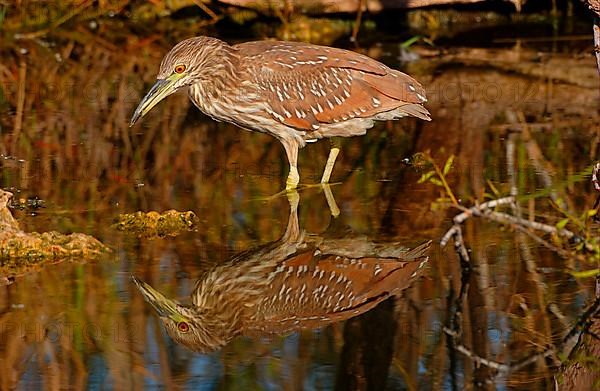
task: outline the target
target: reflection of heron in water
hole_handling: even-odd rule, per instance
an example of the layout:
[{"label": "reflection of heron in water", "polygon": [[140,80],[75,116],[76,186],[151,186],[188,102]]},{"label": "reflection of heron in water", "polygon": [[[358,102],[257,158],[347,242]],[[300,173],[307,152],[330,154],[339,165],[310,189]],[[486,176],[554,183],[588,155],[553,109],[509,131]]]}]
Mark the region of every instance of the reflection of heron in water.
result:
[{"label": "reflection of heron in water", "polygon": [[237,335],[257,335],[273,333],[285,333],[293,330],[318,328],[330,323],[347,319],[364,313],[391,296],[399,294],[417,278],[428,258],[425,254],[430,247],[429,241],[411,250],[394,243],[373,243],[362,237],[346,237],[329,239],[322,235],[309,235],[300,230],[297,216],[298,194],[293,192],[290,197],[290,215],[286,231],[279,240],[239,254],[228,261],[205,272],[198,282],[191,296],[192,305],[184,305],[167,298],[144,282],[132,277],[139,290],[158,313],[170,336],[176,341],[195,351],[212,351],[225,345]]}]

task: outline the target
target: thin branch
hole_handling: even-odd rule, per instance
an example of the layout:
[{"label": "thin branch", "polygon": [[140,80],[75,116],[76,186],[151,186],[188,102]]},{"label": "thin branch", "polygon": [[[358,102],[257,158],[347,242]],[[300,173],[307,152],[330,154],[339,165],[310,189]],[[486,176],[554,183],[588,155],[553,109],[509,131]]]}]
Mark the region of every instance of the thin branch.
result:
[{"label": "thin branch", "polygon": [[357,37],[362,21],[363,8],[364,9],[366,5],[366,0],[359,0],[358,4],[358,8],[355,23],[352,32],[351,39],[352,43],[357,41]]},{"label": "thin branch", "polygon": [[14,34],[14,39],[33,39],[38,38],[47,34],[52,30],[57,28],[63,24],[79,14],[88,7],[93,4],[93,0],[85,0],[76,7],[59,18],[51,23],[50,27],[42,29],[37,31],[25,33],[18,33]]},{"label": "thin branch", "polygon": [[514,226],[519,226],[541,231],[548,234],[558,235],[569,240],[583,241],[585,249],[589,251],[593,251],[594,247],[585,241],[582,237],[567,229],[559,229],[554,226],[547,224],[516,217],[506,213],[489,210],[499,205],[512,204],[515,202],[515,198],[511,196],[490,201],[468,208],[456,206],[464,211],[453,218],[454,225],[450,228],[442,238],[440,242],[441,247],[445,246],[451,237],[455,236],[458,229],[457,226],[463,223],[468,219],[473,216],[486,218],[493,221]]},{"label": "thin branch", "polygon": [[215,22],[219,20],[221,18],[216,14],[207,6],[201,1],[203,0],[192,0],[193,2]]},{"label": "thin branch", "polygon": [[[598,177],[598,175],[600,171],[600,162],[598,162],[594,167],[592,174],[592,183],[596,191],[600,192],[600,183]],[[600,205],[600,193],[596,199],[596,200],[592,209],[597,209]],[[600,218],[597,213],[594,217],[595,222],[596,221],[600,220]]]},{"label": "thin branch", "polygon": [[[500,372],[508,372],[511,366],[491,360],[486,359],[474,353],[463,345],[461,344],[453,344],[455,349],[463,354],[474,362],[477,367],[483,365],[497,370]],[[458,333],[444,326],[443,331],[448,335],[454,340],[458,338]]]},{"label": "thin branch", "polygon": [[24,108],[26,95],[26,85],[27,67],[27,63],[25,59],[22,59],[19,65],[18,79],[17,102],[17,107],[13,129],[13,151],[17,151],[17,147],[19,142],[22,128]]},{"label": "thin branch", "polygon": [[454,217],[453,222],[456,224],[461,224],[465,221],[472,216],[481,216],[485,211],[498,206],[502,205],[511,204],[515,202],[515,197],[511,196],[489,201],[483,203],[464,210],[462,213]]},{"label": "thin branch", "polygon": [[580,238],[576,234],[569,230],[565,229],[558,229],[554,226],[513,216],[503,212],[485,211],[481,216],[500,223],[519,225],[529,228],[542,231],[549,234],[554,234],[569,239]]},{"label": "thin branch", "polygon": [[598,174],[600,171],[600,162],[597,162],[593,169],[592,176],[592,183],[595,189],[595,190],[600,192],[600,183],[598,179]]},{"label": "thin branch", "polygon": [[481,216],[483,212],[487,209],[493,208],[499,205],[510,204],[515,202],[515,198],[511,196],[510,197],[506,197],[495,200],[488,201],[470,208],[462,208],[464,211],[453,218],[454,225],[450,228],[442,238],[440,242],[441,247],[445,247],[449,240],[454,236],[455,236],[460,229],[460,225],[465,221],[472,216]]},{"label": "thin branch", "polygon": [[557,352],[563,352],[564,347],[568,344],[569,341],[583,333],[587,333],[592,319],[600,314],[600,299],[596,299],[584,312],[573,326],[565,335],[558,346],[552,346],[547,348],[540,352],[532,354],[516,362],[507,364],[484,358],[473,352],[461,343],[457,342],[461,333],[444,326],[443,331],[452,338],[453,344],[456,350],[460,352],[473,361],[477,365],[483,365],[496,370],[502,373],[508,373],[515,372],[524,368],[540,359],[549,357],[557,354]]},{"label": "thin branch", "polygon": [[593,32],[594,38],[594,51],[596,56],[598,71],[600,75],[600,16],[599,18],[598,16],[594,18]]},{"label": "thin branch", "polygon": [[[597,191],[600,191],[600,182],[598,182],[598,173],[600,170],[600,163],[596,163],[596,166],[594,166],[594,170],[592,173],[592,183]],[[600,221],[600,216],[598,215],[600,212],[600,195],[599,193],[597,199],[596,197],[596,202],[594,202],[594,206],[592,206],[592,209],[596,209],[596,215],[594,216],[594,220],[596,221]]]},{"label": "thin branch", "polygon": [[444,235],[440,241],[440,245],[442,248],[446,246],[449,240],[456,235],[457,230],[461,230],[460,225],[454,224]]},{"label": "thin branch", "polygon": [[526,228],[519,225],[515,225],[514,228],[527,235],[532,239],[550,250],[556,253],[561,257],[565,259],[570,259],[574,256],[567,251],[556,246],[555,246],[546,240],[537,235],[529,229]]},{"label": "thin branch", "polygon": [[467,248],[466,248],[462,234],[462,230],[460,225],[454,225],[457,229],[454,236],[455,244],[455,249],[460,259],[462,267],[471,265],[471,262]]}]

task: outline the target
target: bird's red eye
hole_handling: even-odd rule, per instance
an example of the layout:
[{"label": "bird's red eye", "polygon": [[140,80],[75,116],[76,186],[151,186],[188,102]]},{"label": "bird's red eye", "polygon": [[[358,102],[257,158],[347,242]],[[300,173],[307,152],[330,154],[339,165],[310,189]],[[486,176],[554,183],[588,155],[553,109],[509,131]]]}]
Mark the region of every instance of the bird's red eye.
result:
[{"label": "bird's red eye", "polygon": [[174,71],[179,74],[183,73],[186,69],[186,66],[182,64],[175,66]]},{"label": "bird's red eye", "polygon": [[179,322],[177,325],[178,330],[183,333],[187,333],[189,331],[189,327],[188,323],[184,322]]}]

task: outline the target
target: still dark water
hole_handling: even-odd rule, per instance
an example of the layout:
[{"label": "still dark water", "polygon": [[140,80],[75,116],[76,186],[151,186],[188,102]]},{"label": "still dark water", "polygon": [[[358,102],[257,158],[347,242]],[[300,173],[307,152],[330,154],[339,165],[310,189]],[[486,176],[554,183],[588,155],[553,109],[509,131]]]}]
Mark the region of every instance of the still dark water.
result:
[{"label": "still dark water", "polygon": [[[469,219],[462,233],[472,261],[472,272],[465,275],[452,243],[441,249],[440,240],[460,211],[439,202],[444,190],[430,183],[417,183],[424,169],[405,161],[416,153],[428,151],[441,166],[450,155],[457,156],[447,181],[463,205],[516,193],[523,217],[554,225],[567,214],[579,215],[593,206],[595,195],[589,183],[590,168],[598,153],[598,82],[589,42],[572,45],[503,44],[496,48],[452,47],[441,55],[430,49],[418,50],[422,57],[410,63],[398,63],[399,41],[376,45],[361,51],[409,73],[426,85],[433,121],[427,124],[413,119],[379,124],[363,137],[345,140],[333,174],[331,192],[341,214],[332,216],[325,191],[319,187],[299,189],[298,200],[276,195],[283,187],[288,167],[282,147],[269,136],[249,133],[199,115],[183,95],[170,97],[132,129],[126,127],[133,109],[152,81],[161,57],[174,41],[165,38],[106,41],[90,36],[76,38],[65,35],[51,48],[26,40],[3,50],[0,151],[0,187],[15,194],[16,198],[44,200],[44,208],[12,211],[24,231],[80,232],[95,236],[114,251],[99,260],[74,258],[14,277],[14,282],[0,288],[0,381],[3,388],[37,389],[78,388],[100,389],[159,388],[267,390],[524,388],[551,389],[560,363],[541,358],[518,370],[499,374],[455,349],[444,331],[456,318],[463,332],[461,343],[474,354],[502,363],[516,362],[559,342],[594,297],[593,279],[574,278],[569,271],[592,269],[594,264],[552,250],[563,245],[542,234],[548,246],[513,228],[483,219]],[[416,276],[404,276],[398,283],[402,288],[364,313],[346,320],[305,325],[304,329],[238,337],[211,352],[197,353],[174,341],[130,279],[133,274],[167,296],[187,303],[197,283],[211,271],[234,262],[242,269],[251,261],[296,263],[307,251],[377,260],[432,240],[428,261]],[[171,237],[140,237],[111,226],[120,213],[169,210],[192,211],[200,218],[196,229]],[[299,167],[303,183],[318,183],[329,145],[323,141],[300,151]]]}]

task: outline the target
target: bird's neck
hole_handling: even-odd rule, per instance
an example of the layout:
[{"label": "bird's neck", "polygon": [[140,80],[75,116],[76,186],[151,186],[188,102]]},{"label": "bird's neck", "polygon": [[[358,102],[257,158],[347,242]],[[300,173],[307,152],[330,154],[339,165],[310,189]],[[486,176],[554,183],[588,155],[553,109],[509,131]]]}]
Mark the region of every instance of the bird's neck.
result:
[{"label": "bird's neck", "polygon": [[228,113],[229,102],[235,94],[238,82],[238,65],[240,60],[236,49],[223,42],[211,55],[204,57],[203,62],[199,67],[204,71],[196,79],[196,83],[192,84],[189,89],[189,96],[191,100],[201,111],[215,119],[220,120],[231,120],[227,117]]},{"label": "bird's neck", "polygon": [[206,93],[217,96],[235,87],[238,76],[237,71],[238,73],[239,56],[235,48],[223,42],[219,47],[214,50],[211,54],[204,57],[203,64],[199,66],[204,71],[199,81],[202,85]]}]

